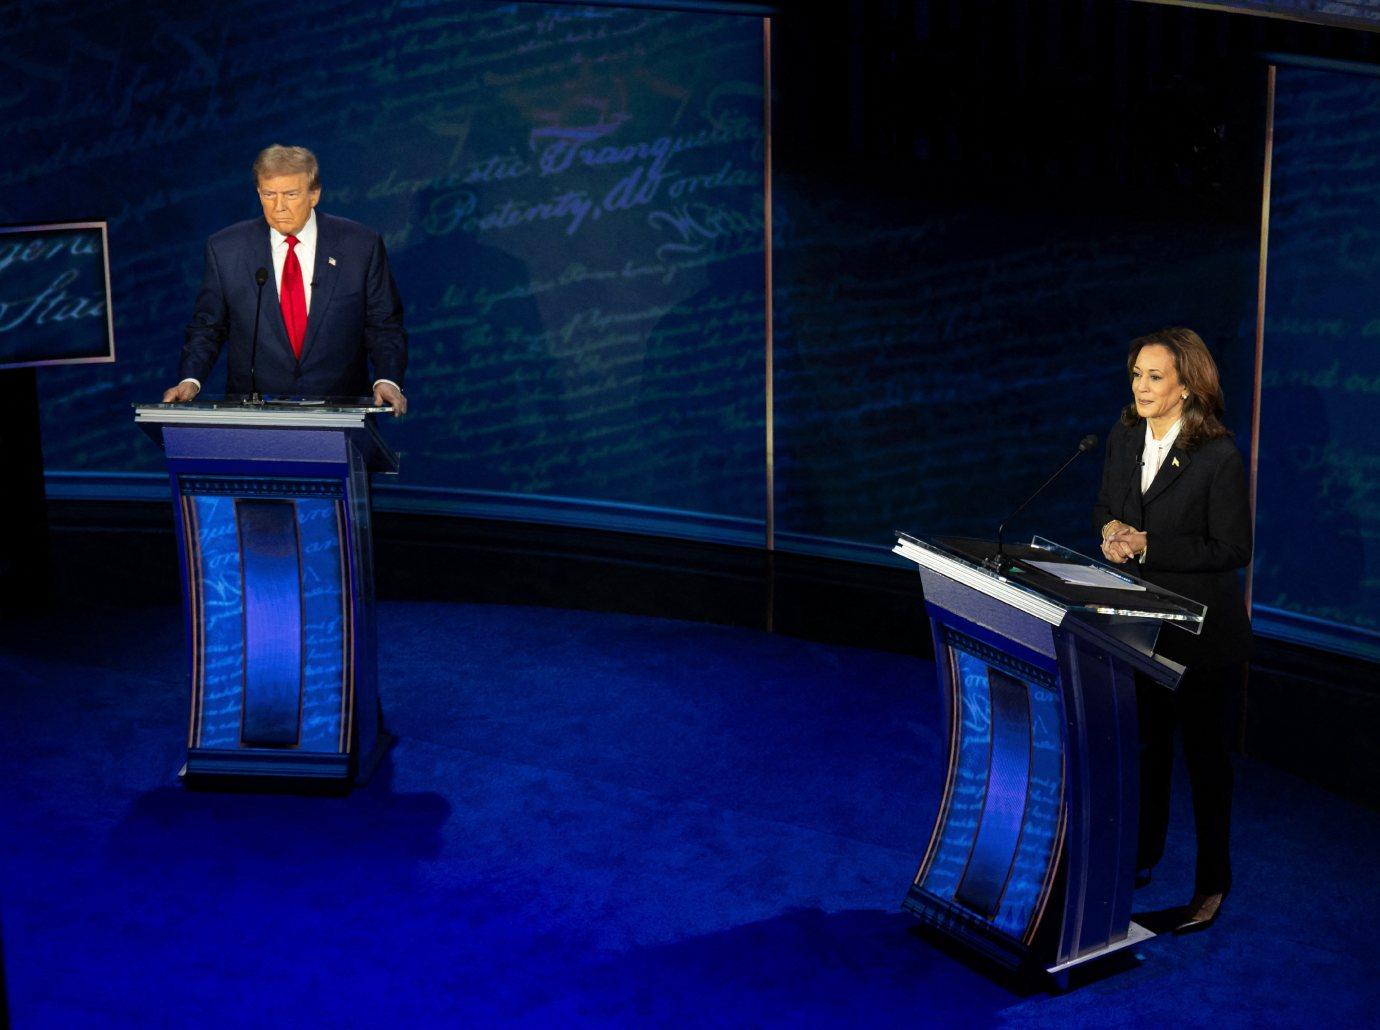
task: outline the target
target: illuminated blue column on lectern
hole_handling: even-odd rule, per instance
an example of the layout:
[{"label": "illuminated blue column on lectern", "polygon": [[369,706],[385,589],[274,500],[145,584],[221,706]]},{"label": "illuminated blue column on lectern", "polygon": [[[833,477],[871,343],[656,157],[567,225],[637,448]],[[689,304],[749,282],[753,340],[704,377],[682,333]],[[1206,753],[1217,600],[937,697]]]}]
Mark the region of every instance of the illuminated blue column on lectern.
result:
[{"label": "illuminated blue column on lectern", "polygon": [[1038,966],[1061,978],[1074,966],[1154,936],[1130,920],[1138,814],[1138,737],[1134,674],[1140,673],[1172,690],[1183,669],[1154,655],[1159,628],[1167,620],[1197,632],[1206,609],[1044,541],[1007,550],[1015,556],[994,567],[993,546],[979,540],[926,541],[902,534],[894,552],[918,563],[947,716],[948,758],[944,788],[931,839],[903,906],[928,924],[1011,968]]},{"label": "illuminated blue column on lectern", "polygon": [[365,778],[381,753],[368,476],[371,471],[397,471],[397,457],[379,436],[367,408],[333,406],[275,408],[211,404],[137,406],[135,419],[162,445],[171,481],[179,543],[189,651],[190,711],[186,772],[189,777],[259,777],[346,781]]}]

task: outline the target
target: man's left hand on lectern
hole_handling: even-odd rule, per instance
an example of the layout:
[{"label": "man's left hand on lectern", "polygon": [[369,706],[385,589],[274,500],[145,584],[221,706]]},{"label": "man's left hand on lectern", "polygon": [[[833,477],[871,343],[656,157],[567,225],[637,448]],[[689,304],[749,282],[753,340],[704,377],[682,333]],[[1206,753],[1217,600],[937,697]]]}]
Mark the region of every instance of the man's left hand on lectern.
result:
[{"label": "man's left hand on lectern", "polygon": [[407,401],[401,390],[394,383],[384,380],[380,380],[374,384],[373,393],[373,401],[376,406],[389,405],[395,417],[403,415],[407,409]]},{"label": "man's left hand on lectern", "polygon": [[200,387],[194,382],[190,380],[186,380],[165,391],[162,398],[162,403],[183,403],[191,401],[199,393]]}]

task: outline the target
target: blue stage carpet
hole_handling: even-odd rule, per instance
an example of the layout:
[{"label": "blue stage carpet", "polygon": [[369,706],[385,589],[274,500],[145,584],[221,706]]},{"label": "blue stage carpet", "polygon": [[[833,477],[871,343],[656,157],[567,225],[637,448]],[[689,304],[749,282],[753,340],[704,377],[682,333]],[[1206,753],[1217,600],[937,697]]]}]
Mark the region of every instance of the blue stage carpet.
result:
[{"label": "blue stage carpet", "polygon": [[[1020,988],[933,945],[898,907],[925,844],[940,777],[939,704],[928,662],[734,629],[627,616],[515,607],[397,604],[380,606],[387,722],[400,739],[371,785],[344,798],[187,792],[174,784],[186,732],[181,630],[175,610],[122,611],[8,625],[0,629],[4,784],[3,932],[11,1013],[17,1027],[125,1026],[808,1025],[905,1026],[1360,1026],[1380,1020],[1376,975],[1380,817],[1249,760],[1239,765],[1236,889],[1217,928],[1192,938],[1151,940],[1127,967],[1062,995]],[[1179,792],[1170,854],[1138,901],[1151,910],[1186,900],[1191,880],[1187,805]]]}]

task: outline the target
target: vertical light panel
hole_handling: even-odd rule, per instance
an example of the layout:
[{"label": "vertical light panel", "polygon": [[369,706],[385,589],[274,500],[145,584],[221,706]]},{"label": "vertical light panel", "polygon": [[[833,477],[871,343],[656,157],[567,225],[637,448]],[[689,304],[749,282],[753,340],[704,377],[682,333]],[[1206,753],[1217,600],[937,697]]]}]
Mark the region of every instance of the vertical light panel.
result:
[{"label": "vertical light panel", "polygon": [[296,501],[297,529],[301,546],[303,635],[301,747],[318,751],[345,751],[342,710],[346,708],[349,691],[347,673],[350,609],[344,568],[345,556],[342,542],[345,531],[343,501],[325,498],[303,498]]},{"label": "vertical light panel", "polygon": [[763,104],[764,142],[763,176],[764,180],[764,229],[763,233],[765,290],[765,384],[765,490],[766,494],[765,545],[769,552],[775,547],[774,395],[773,389],[774,371],[773,239],[772,148],[772,54],[771,45],[772,23],[771,18],[763,18],[763,68],[764,100]]},{"label": "vertical light panel", "polygon": [[285,747],[299,743],[302,675],[302,593],[298,549],[296,512],[292,500],[237,500],[235,506],[242,562],[245,671],[242,707],[241,742],[247,746]]},{"label": "vertical light panel", "polygon": [[[1260,221],[1260,240],[1257,285],[1257,299],[1249,469],[1250,502],[1253,526],[1255,521],[1259,448],[1260,415],[1267,291],[1269,222],[1273,159],[1276,65],[1270,65],[1267,74],[1266,122],[1262,178],[1263,182]],[[1245,579],[1245,594],[1248,613],[1251,607],[1254,567],[1254,563],[1247,568]]]},{"label": "vertical light panel", "polygon": [[242,579],[233,497],[220,495],[199,495],[191,498],[196,514],[196,547],[199,560],[196,574],[199,580],[201,639],[201,686],[198,709],[194,712],[194,746],[208,748],[234,748],[239,747],[244,675],[244,647]]},{"label": "vertical light panel", "polygon": [[1030,716],[1025,685],[995,668],[986,669],[990,702],[991,742],[988,765],[986,795],[968,864],[956,895],[958,901],[988,918],[995,917],[1012,867],[1023,824],[1030,777]]}]

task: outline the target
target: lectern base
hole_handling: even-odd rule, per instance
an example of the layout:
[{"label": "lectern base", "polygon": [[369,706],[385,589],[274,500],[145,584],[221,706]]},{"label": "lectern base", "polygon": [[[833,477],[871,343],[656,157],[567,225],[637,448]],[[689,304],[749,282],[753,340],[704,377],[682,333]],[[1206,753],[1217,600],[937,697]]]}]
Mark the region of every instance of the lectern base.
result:
[{"label": "lectern base", "polygon": [[266,749],[244,748],[234,750],[191,748],[184,768],[186,777],[281,777],[305,779],[347,780],[349,776],[349,754],[322,754]]},{"label": "lectern base", "polygon": [[361,759],[352,776],[350,755],[286,751],[273,749],[220,749],[190,748],[186,763],[178,773],[178,780],[188,785],[232,788],[262,782],[334,785],[344,788],[366,785],[396,738],[385,732],[380,732],[371,751]]},{"label": "lectern base", "polygon": [[1126,936],[1121,940],[1093,950],[1074,959],[1049,967],[1046,971],[1057,978],[1067,974],[1067,971],[1089,961],[1095,960],[1133,945],[1137,945],[1156,936],[1154,932],[1133,921],[1129,925]]},{"label": "lectern base", "polygon": [[380,726],[373,749],[360,761],[354,782],[355,786],[364,786],[369,782],[389,748],[396,742],[396,738]]}]

